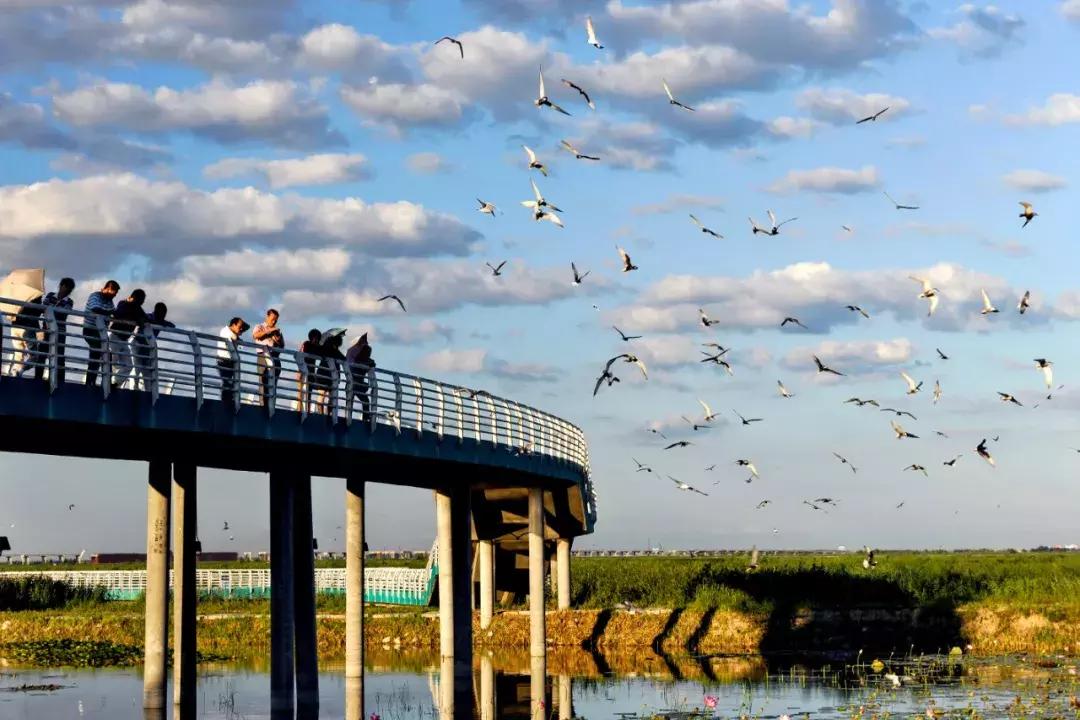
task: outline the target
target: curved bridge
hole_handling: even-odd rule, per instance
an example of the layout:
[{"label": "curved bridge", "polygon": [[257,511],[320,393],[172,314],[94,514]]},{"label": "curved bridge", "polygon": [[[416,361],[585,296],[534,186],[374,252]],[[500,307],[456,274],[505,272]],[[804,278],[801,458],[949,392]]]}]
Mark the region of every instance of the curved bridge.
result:
[{"label": "curved bridge", "polygon": [[[478,579],[481,628],[491,622],[495,589],[522,592],[527,585],[534,623],[533,648],[544,653],[543,607],[545,555],[554,549],[559,607],[569,606],[569,562],[571,538],[593,532],[597,509],[583,432],[565,420],[487,392],[284,349],[275,350],[192,331],[158,326],[122,327],[104,317],[0,298],[0,451],[148,461],[145,706],[158,707],[164,702],[170,503],[173,513],[176,702],[183,704],[194,684],[195,478],[198,466],[270,473],[271,536],[272,694],[276,708],[317,700],[310,482],[312,476],[346,478],[347,562],[347,677],[362,676],[363,528],[364,483],[373,481],[435,490],[442,656],[471,671],[471,597]],[[479,548],[479,563],[473,563],[472,545]]]}]

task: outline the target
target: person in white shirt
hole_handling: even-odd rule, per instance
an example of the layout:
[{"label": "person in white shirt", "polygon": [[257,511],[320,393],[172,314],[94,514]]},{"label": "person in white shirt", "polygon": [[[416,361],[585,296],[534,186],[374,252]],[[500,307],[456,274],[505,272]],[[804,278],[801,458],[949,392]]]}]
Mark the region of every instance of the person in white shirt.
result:
[{"label": "person in white shirt", "polygon": [[241,317],[233,317],[227,326],[220,331],[219,335],[222,340],[219,344],[217,351],[217,367],[222,380],[221,401],[228,407],[233,407],[235,402],[237,368],[233,353],[233,348],[243,333],[247,331],[250,326]]},{"label": "person in white shirt", "polygon": [[263,405],[267,405],[270,396],[271,382],[276,383],[281,371],[281,362],[278,356],[279,350],[284,348],[285,342],[281,330],[278,326],[279,312],[271,307],[266,313],[264,322],[257,324],[252,331],[255,343],[261,346],[257,360],[260,379],[260,393]]}]

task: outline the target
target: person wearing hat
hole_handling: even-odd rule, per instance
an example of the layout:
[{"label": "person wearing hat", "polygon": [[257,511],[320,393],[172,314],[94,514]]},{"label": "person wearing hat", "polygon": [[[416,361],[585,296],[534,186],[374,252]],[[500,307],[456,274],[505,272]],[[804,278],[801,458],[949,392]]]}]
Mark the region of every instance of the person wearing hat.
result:
[{"label": "person wearing hat", "polygon": [[346,359],[342,353],[343,337],[348,330],[341,328],[332,328],[321,335],[320,363],[316,376],[316,388],[322,395],[321,402],[328,413],[330,410],[329,406],[330,394],[334,375],[331,366],[336,362],[340,368]]},{"label": "person wearing hat", "polygon": [[362,410],[362,417],[365,422],[370,421],[370,407],[368,378],[371,370],[375,369],[375,362],[372,357],[372,349],[366,331],[359,337],[346,354],[346,362],[353,379],[353,395],[360,403]]},{"label": "person wearing hat", "polygon": [[222,381],[221,400],[227,407],[232,407],[235,401],[237,367],[233,352],[236,344],[250,326],[241,317],[233,317],[225,327],[219,333],[221,340],[217,352],[217,366]]}]

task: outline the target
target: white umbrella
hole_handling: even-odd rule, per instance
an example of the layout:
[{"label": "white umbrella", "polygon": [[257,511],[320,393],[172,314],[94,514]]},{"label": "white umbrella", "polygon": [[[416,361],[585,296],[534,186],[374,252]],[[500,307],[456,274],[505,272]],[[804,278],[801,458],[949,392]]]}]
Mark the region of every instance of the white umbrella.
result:
[{"label": "white umbrella", "polygon": [[[0,283],[0,298],[26,302],[36,299],[44,294],[44,268],[32,268],[30,269],[17,269],[10,272]],[[14,316],[21,310],[20,306],[9,303],[0,303],[0,312]]]}]

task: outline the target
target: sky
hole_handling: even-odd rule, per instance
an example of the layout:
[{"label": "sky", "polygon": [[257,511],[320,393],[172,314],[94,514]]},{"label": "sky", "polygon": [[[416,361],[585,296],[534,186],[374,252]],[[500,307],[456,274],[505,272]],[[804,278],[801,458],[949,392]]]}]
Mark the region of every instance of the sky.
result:
[{"label": "sky", "polygon": [[[379,366],[478,387],[542,408],[580,425],[588,438],[600,512],[595,534],[576,541],[581,548],[1023,547],[1079,541],[1080,381],[1075,381],[1080,293],[1069,198],[1078,175],[1080,4],[1077,0],[959,4],[873,0],[606,0],[310,1],[292,0],[0,0],[0,269],[44,265],[50,282],[72,274],[78,304],[108,277],[167,302],[178,325],[216,331],[233,314],[257,319],[268,306],[280,307],[288,345],[296,347],[310,327],[347,326],[351,337],[369,330]],[[145,465],[7,454],[0,457],[0,529],[26,552],[135,551],[145,547]],[[207,550],[262,550],[269,544],[267,478],[256,474],[201,472],[199,533]],[[367,532],[372,548],[425,548],[435,533],[431,493],[371,484]],[[342,547],[344,481],[315,479],[315,525],[322,549]],[[647,380],[631,365],[614,365],[621,383],[592,392],[608,357],[631,351],[649,367]],[[564,227],[532,220],[530,178],[559,209]],[[843,403],[854,396],[913,413],[899,421],[919,439],[896,439],[885,411]],[[706,341],[724,345],[734,374],[700,362]],[[748,216],[765,225],[769,209],[790,222],[775,236],[752,234]],[[932,318],[910,275],[928,278],[942,301]],[[549,97],[570,115],[533,105],[541,65]],[[1050,400],[1034,358],[1052,359],[1056,378]],[[696,432],[680,416],[702,424],[701,399],[718,417]],[[522,144],[535,150],[548,173],[529,170]],[[404,298],[409,312],[375,299],[390,291]],[[616,246],[626,248],[638,270],[624,274]],[[984,437],[997,464],[993,468],[974,452]],[[1024,228],[1019,201],[1030,201],[1038,215]],[[678,490],[668,475],[701,489],[708,497]],[[751,482],[737,459],[752,459],[760,475]],[[901,370],[925,384],[908,396]],[[844,377],[816,373],[814,354]],[[981,315],[983,288],[1000,313]],[[603,49],[586,43],[587,14]],[[664,82],[693,112],[668,103]],[[563,77],[585,89],[596,106],[591,109]],[[478,212],[478,197],[499,208],[494,217]],[[590,275],[572,287],[570,262]],[[1032,307],[1021,316],[1017,299],[1029,289]],[[600,160],[576,159],[560,140]],[[690,213],[724,238],[700,233]],[[1023,406],[1000,402],[998,391],[1013,394]],[[896,210],[885,193],[919,210]],[[642,338],[623,343],[611,326]],[[742,426],[734,412],[764,421]],[[506,261],[500,278],[485,267]],[[877,121],[855,122],[888,106]]]}]

